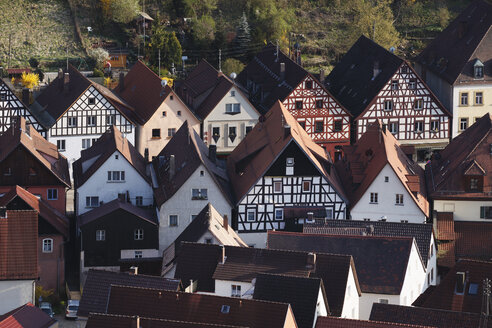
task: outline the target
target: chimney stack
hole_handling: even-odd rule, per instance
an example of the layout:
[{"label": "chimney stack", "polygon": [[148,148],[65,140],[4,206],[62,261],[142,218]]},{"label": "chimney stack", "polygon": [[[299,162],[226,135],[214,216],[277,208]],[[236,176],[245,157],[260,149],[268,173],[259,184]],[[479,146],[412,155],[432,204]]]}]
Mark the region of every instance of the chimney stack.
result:
[{"label": "chimney stack", "polygon": [[209,145],[209,154],[208,156],[210,160],[214,163],[216,163],[216,152],[217,148],[216,145]]},{"label": "chimney stack", "polygon": [[229,225],[228,221],[228,217],[229,216],[225,215],[223,217],[223,226],[226,231],[228,231],[228,227]]},{"label": "chimney stack", "polygon": [[308,212],[307,215],[307,221],[309,222],[313,222],[314,220],[314,213],[312,212]]},{"label": "chimney stack", "polygon": [[465,35],[467,31],[467,23],[466,21],[462,21],[459,23],[458,30],[458,35],[459,39],[462,39]]},{"label": "chimney stack", "polygon": [[130,268],[130,274],[134,275],[138,275],[138,268],[137,266],[133,266],[131,267]]},{"label": "chimney stack", "polygon": [[133,323],[132,328],[141,328],[140,323],[140,317],[138,316],[134,316],[133,321]]},{"label": "chimney stack", "polygon": [[63,90],[63,82],[64,74],[62,69],[60,68],[59,67],[58,74],[58,82],[61,90]]},{"label": "chimney stack", "polygon": [[324,84],[325,78],[325,71],[324,69],[320,69],[319,79],[322,84]]},{"label": "chimney stack", "polygon": [[169,178],[171,181],[174,177],[175,173],[175,155],[171,155],[170,157],[169,168]]},{"label": "chimney stack", "polygon": [[281,81],[285,80],[285,74],[286,76],[285,68],[285,64],[286,63],[282,62],[280,64],[280,79]]},{"label": "chimney stack", "polygon": [[227,258],[226,253],[225,246],[223,245],[221,245],[221,260],[220,264],[224,264]]},{"label": "chimney stack", "polygon": [[374,61],[373,68],[373,78],[371,79],[375,79],[380,72],[379,65],[379,61]]},{"label": "chimney stack", "polygon": [[22,93],[22,100],[25,105],[28,106],[30,105],[30,93],[28,88],[23,88]]},{"label": "chimney stack", "polygon": [[63,89],[64,93],[68,93],[69,89],[69,85],[70,79],[69,73],[64,73],[63,84]]},{"label": "chimney stack", "polygon": [[284,138],[288,137],[291,133],[291,126],[287,124],[285,124],[284,127]]},{"label": "chimney stack", "polygon": [[125,73],[121,72],[119,74],[119,81],[120,91],[123,91],[124,89],[124,74]]},{"label": "chimney stack", "polygon": [[309,252],[307,256],[307,267],[314,270],[316,263],[316,254],[312,252]]}]

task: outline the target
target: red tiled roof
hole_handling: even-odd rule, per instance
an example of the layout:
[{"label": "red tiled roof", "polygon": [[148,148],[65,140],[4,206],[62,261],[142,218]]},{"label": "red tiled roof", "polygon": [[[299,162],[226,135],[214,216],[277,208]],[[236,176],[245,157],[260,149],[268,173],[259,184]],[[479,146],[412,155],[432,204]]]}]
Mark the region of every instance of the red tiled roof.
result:
[{"label": "red tiled roof", "polygon": [[13,74],[30,73],[31,71],[31,69],[29,68],[8,68],[7,71],[8,74]]},{"label": "red tiled roof", "polygon": [[317,319],[315,328],[394,328],[429,328],[432,326],[415,325],[411,324],[393,323],[384,322],[380,321],[360,320],[332,317],[325,317],[319,316]]},{"label": "red tiled roof", "polygon": [[188,95],[195,100],[194,101],[193,108],[195,109],[201,104],[204,99],[203,95],[210,92],[211,89],[218,83],[219,77],[223,75],[222,73],[218,71],[203,58],[199,63],[190,73],[187,77],[185,81],[178,87],[178,91],[183,98],[183,99],[187,99],[185,95]]},{"label": "red tiled roof", "polygon": [[492,222],[472,222],[456,221],[454,224],[456,240],[456,258],[466,258],[480,260],[492,261]]},{"label": "red tiled roof", "polygon": [[38,219],[36,211],[16,210],[7,210],[7,218],[0,218],[0,280],[21,280],[36,279],[38,276],[38,243],[37,239],[38,235]]},{"label": "red tiled roof", "polygon": [[51,327],[58,320],[52,318],[41,310],[30,303],[26,303],[26,304],[7,313],[1,316],[0,317],[0,327],[5,328],[46,328]]},{"label": "red tiled roof", "polygon": [[[355,206],[384,167],[388,164],[392,169],[415,203],[420,209],[425,216],[429,216],[429,202],[428,204],[425,183],[425,172],[420,166],[408,158],[402,150],[398,142],[395,138],[387,129],[383,129],[381,122],[379,120],[369,125],[366,132],[362,136],[354,145],[347,146],[343,146],[345,156],[344,160],[336,162],[336,167],[347,191],[350,196],[351,207]],[[417,197],[414,192],[419,192]]]},{"label": "red tiled roof", "polygon": [[453,267],[455,264],[455,241],[454,240],[450,241],[439,242],[437,246],[438,250],[437,262],[439,266],[448,267]]},{"label": "red tiled roof", "polygon": [[437,239],[440,240],[455,240],[454,223],[454,216],[452,212],[438,212],[437,215]]}]

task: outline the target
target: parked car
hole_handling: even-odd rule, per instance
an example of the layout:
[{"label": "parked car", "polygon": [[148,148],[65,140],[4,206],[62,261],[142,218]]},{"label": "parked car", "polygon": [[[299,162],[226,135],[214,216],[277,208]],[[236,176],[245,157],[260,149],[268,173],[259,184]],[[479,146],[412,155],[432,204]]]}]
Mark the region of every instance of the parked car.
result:
[{"label": "parked car", "polygon": [[78,300],[68,300],[68,303],[66,308],[65,315],[66,318],[77,319],[77,313],[79,306],[80,301]]},{"label": "parked car", "polygon": [[54,315],[51,304],[48,302],[40,302],[39,308],[44,312],[51,317],[55,316]]}]

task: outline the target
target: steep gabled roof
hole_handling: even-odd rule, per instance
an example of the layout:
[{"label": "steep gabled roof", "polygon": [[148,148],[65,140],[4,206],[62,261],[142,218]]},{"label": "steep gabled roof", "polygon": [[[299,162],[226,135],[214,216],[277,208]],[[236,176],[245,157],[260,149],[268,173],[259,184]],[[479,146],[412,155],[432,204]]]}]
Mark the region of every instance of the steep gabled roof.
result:
[{"label": "steep gabled roof", "polygon": [[[203,102],[201,102],[200,106],[196,107],[195,110],[197,114],[200,118],[205,119],[212,111],[223,98],[227,95],[229,91],[234,85],[232,81],[224,75],[220,75],[217,82],[209,94]],[[247,100],[247,97],[244,98]]]},{"label": "steep gabled roof", "polygon": [[356,220],[324,220],[321,222],[303,224],[303,233],[314,234],[347,235],[363,235],[397,237],[411,237],[415,238],[417,244],[424,263],[427,263],[429,254],[430,245],[433,234],[433,228],[432,224],[390,222],[374,221],[368,222]]},{"label": "steep gabled roof", "polygon": [[52,327],[53,324],[57,322],[57,320],[51,317],[40,309],[31,303],[27,303],[1,316],[0,317],[0,327],[9,328],[45,328]]},{"label": "steep gabled roof", "polygon": [[290,305],[285,303],[269,302],[264,301],[233,298],[191,293],[163,291],[147,288],[141,288],[117,286],[112,286],[107,309],[107,313],[113,314],[136,315],[148,317],[172,320],[214,324],[244,326],[252,328],[275,327],[283,327],[291,310]]},{"label": "steep gabled roof", "polygon": [[38,278],[38,219],[36,211],[16,210],[7,210],[7,218],[0,218],[0,280],[29,280]]},{"label": "steep gabled roof", "polygon": [[35,157],[37,161],[52,173],[54,177],[69,188],[71,187],[70,177],[68,169],[68,163],[66,158],[58,152],[57,146],[49,142],[40,135],[34,128],[30,127],[27,135],[26,120],[21,116],[15,123],[11,124],[10,128],[0,136],[0,162],[9,156],[18,146],[22,146]]},{"label": "steep gabled roof", "polygon": [[455,239],[456,258],[470,259],[492,261],[492,239],[489,237],[492,236],[492,222],[477,222],[455,221],[454,225],[456,240]]},{"label": "steep gabled roof", "polygon": [[116,126],[112,126],[89,148],[81,151],[81,157],[73,163],[73,172],[75,188],[78,188],[84,184],[110,157],[117,150],[141,176],[145,180],[150,184],[151,180],[146,171],[146,162],[142,155],[137,150],[122,134]]},{"label": "steep gabled roof", "polygon": [[[492,162],[490,158],[492,139],[492,117],[490,113],[487,113],[449,143],[444,150],[440,151],[439,155],[434,157],[430,164],[426,165],[427,182],[429,193],[432,198],[479,198],[486,199],[491,198],[489,194],[492,190]],[[471,192],[465,189],[465,185],[463,179],[465,175],[472,175],[475,173],[479,175],[484,175],[483,192]]]},{"label": "steep gabled roof", "polygon": [[366,132],[362,136],[354,145],[347,146],[343,146],[345,160],[336,162],[336,167],[347,191],[350,196],[351,207],[355,206],[382,170],[387,164],[391,166],[395,174],[399,179],[402,185],[407,191],[414,202],[418,206],[425,216],[429,216],[429,202],[428,204],[425,183],[425,172],[420,166],[408,158],[400,147],[398,142],[395,138],[388,130],[383,128],[379,120],[369,125]]},{"label": "steep gabled roof", "polygon": [[[215,68],[204,59],[202,59],[196,67],[191,71],[187,77],[181,84],[178,88],[178,90],[182,96],[186,94],[193,98],[197,102],[193,104],[195,109],[200,105],[203,100],[203,96],[205,96],[209,93],[212,88],[216,86],[220,78],[223,74],[215,69]],[[201,102],[196,100],[201,97]]]},{"label": "steep gabled roof", "polygon": [[327,313],[330,314],[328,302],[326,298],[325,291],[322,280],[318,278],[299,277],[274,274],[258,274],[255,281],[253,299],[278,302],[291,304],[291,306],[299,328],[312,328],[314,323],[315,316],[317,309],[319,293],[322,292],[322,296],[325,304]]},{"label": "steep gabled roof", "polygon": [[[479,327],[480,319],[480,314],[423,308],[379,303],[373,303],[371,314],[369,319],[372,320],[396,323],[420,325],[428,325],[439,328],[452,328],[475,327]],[[489,316],[488,325],[483,328],[492,328],[492,316]]]},{"label": "steep gabled roof", "polygon": [[299,124],[278,100],[265,116],[265,120],[257,124],[231,153],[227,160],[227,171],[234,189],[235,198],[238,203],[265,173],[278,157],[291,142],[296,143],[310,161],[343,199],[347,199],[334,169],[330,169],[333,165],[323,148],[316,144]]},{"label": "steep gabled roof", "polygon": [[[371,102],[404,62],[405,61],[366,37],[362,35],[349,50],[326,78],[325,84],[327,88],[342,105],[349,110],[354,117],[358,117]],[[376,62],[379,69],[379,74],[374,78],[374,68]]]},{"label": "steep gabled roof", "polygon": [[416,58],[417,61],[452,85],[456,82],[459,77],[468,82],[473,81],[473,66],[475,59],[479,59],[487,66],[484,70],[484,76],[489,79],[491,78],[490,63],[490,58],[492,58],[492,5],[485,0],[474,1],[437,36]]},{"label": "steep gabled roof", "polygon": [[328,317],[319,316],[317,319],[315,328],[435,328],[435,327],[419,325],[405,324],[395,323],[391,323],[379,321],[359,320],[326,316]]},{"label": "steep gabled roof", "polygon": [[[196,170],[202,163],[216,184],[222,192],[225,199],[232,204],[229,180],[225,169],[220,166],[220,161],[216,160],[215,164],[208,156],[208,148],[200,138],[194,129],[185,121],[176,133],[152,162],[153,170],[158,185],[154,189],[154,193],[158,207],[160,206],[173,196]],[[170,164],[171,155],[174,156],[175,166],[175,171],[174,176],[170,176]]]},{"label": "steep gabled roof", "polygon": [[362,292],[371,293],[398,295],[403,285],[410,255],[414,242],[413,238],[403,237],[381,237],[359,236],[345,236],[309,234],[269,231],[267,242],[269,249],[282,249],[309,252],[316,252],[351,255],[353,259],[358,272],[358,277]]},{"label": "steep gabled roof", "polygon": [[87,317],[91,312],[98,313],[105,313],[109,299],[111,286],[116,285],[131,286],[149,288],[153,288],[164,291],[165,290],[176,291],[180,289],[180,280],[152,276],[148,276],[139,274],[135,275],[123,272],[115,272],[91,269],[88,273],[84,287],[83,293],[77,315]]},{"label": "steep gabled roof", "polygon": [[69,219],[42,199],[40,199],[20,186],[12,186],[9,191],[5,192],[3,196],[0,196],[0,207],[5,206],[8,208],[8,204],[18,197],[24,201],[29,206],[38,213],[38,215],[48,222],[66,238],[69,238]]}]

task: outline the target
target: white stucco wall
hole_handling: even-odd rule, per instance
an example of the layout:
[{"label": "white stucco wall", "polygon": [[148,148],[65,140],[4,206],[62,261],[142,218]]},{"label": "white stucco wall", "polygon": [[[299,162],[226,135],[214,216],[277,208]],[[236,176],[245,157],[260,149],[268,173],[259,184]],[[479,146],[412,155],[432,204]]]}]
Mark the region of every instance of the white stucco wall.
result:
[{"label": "white stucco wall", "polygon": [[434,200],[434,210],[438,212],[452,212],[455,221],[463,221],[486,222],[490,222],[490,219],[480,219],[480,206],[492,206],[492,200],[488,201],[479,201],[457,200]]},{"label": "white stucco wall", "polygon": [[359,320],[368,320],[371,312],[373,303],[379,303],[381,299],[387,299],[389,304],[393,304],[398,305],[400,304],[400,299],[399,295],[376,294],[372,293],[362,293],[360,299],[360,303]]},{"label": "white stucco wall", "polygon": [[[173,196],[160,206],[159,211],[159,250],[161,254],[179,235],[188,225],[191,221],[191,215],[198,215],[203,208],[210,202],[221,216],[227,215],[230,219],[232,208],[220,189],[215,182],[205,167],[201,164]],[[202,189],[206,187],[208,199],[204,200],[192,200],[192,188]],[[178,226],[169,226],[169,215],[178,215]],[[203,170],[203,176],[199,173]]]},{"label": "white stucco wall", "polygon": [[[81,186],[77,190],[77,216],[93,209],[86,206],[86,196],[99,196],[99,202],[107,203],[117,198],[119,193],[125,193],[129,190],[130,200],[133,205],[136,205],[136,196],[143,196],[143,206],[153,205],[153,192],[150,183],[145,180],[125,158],[120,152],[115,151],[101,167]],[[125,171],[125,182],[107,182],[108,171]],[[114,157],[118,154],[118,160]]]},{"label": "white stucco wall", "polygon": [[139,251],[142,252],[142,258],[154,258],[159,257],[159,251],[156,249],[127,249],[123,250],[123,248],[120,252],[120,258],[122,259],[126,259],[135,258],[135,251]]},{"label": "white stucco wall", "polygon": [[10,311],[23,305],[29,302],[34,304],[35,300],[34,290],[35,286],[34,280],[0,280],[0,315]]},{"label": "white stucco wall", "polygon": [[[455,85],[453,89],[453,131],[452,136],[453,138],[462,132],[459,128],[460,126],[460,118],[468,118],[468,127],[474,123],[476,119],[481,117],[486,114],[492,112],[492,83],[487,84],[473,84]],[[475,92],[483,92],[482,105],[475,105]],[[468,106],[462,106],[460,100],[460,95],[465,92],[468,93]]]},{"label": "white stucco wall", "polygon": [[250,282],[231,281],[217,280],[216,278],[215,283],[215,295],[219,296],[230,297],[231,297],[231,286],[234,285],[240,285],[241,287],[241,295],[243,294],[251,288],[253,287],[252,283]]},{"label": "white stucco wall", "polygon": [[[426,274],[428,278],[430,273],[431,276],[430,283],[430,285],[437,285],[437,252],[436,243],[434,239],[434,235],[432,233],[431,239],[431,243],[430,250],[432,247],[432,252],[429,252],[428,260],[426,266]],[[425,290],[429,285],[429,279],[426,279]],[[429,255],[432,254],[432,256]]]},{"label": "white stucco wall", "polygon": [[253,233],[238,233],[239,236],[248,246],[258,248],[266,248],[267,246],[267,233],[265,232]]},{"label": "white stucco wall", "polygon": [[359,319],[360,304],[360,297],[358,293],[357,286],[355,280],[354,273],[351,266],[348,273],[347,283],[345,293],[344,301],[341,316],[342,318]]},{"label": "white stucco wall", "polygon": [[[390,165],[388,163],[381,171],[357,203],[351,210],[351,219],[358,220],[370,219],[372,221],[378,221],[384,216],[388,222],[401,222],[401,220],[408,220],[409,223],[424,223],[426,219],[425,215],[416,204],[411,196],[403,185]],[[378,192],[378,204],[370,204],[370,192]],[[396,194],[403,194],[404,205],[396,205]],[[389,178],[388,182],[385,182],[385,177]]]}]

